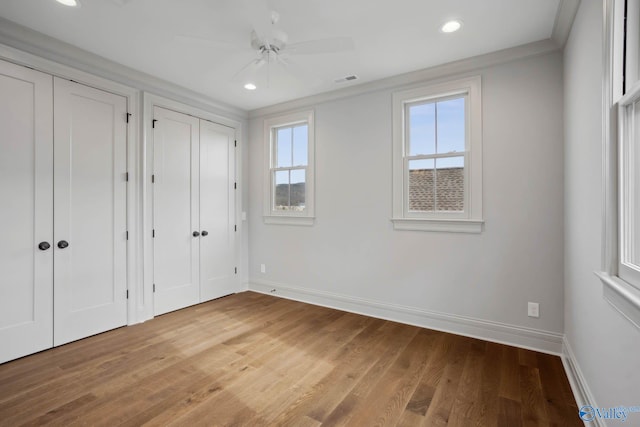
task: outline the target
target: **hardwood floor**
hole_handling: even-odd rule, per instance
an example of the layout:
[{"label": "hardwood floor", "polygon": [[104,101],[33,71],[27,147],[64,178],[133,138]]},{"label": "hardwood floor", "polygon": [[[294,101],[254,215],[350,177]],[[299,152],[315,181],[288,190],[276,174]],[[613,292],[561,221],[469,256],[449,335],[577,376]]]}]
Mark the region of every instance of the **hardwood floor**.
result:
[{"label": "hardwood floor", "polygon": [[122,328],[0,365],[0,426],[37,425],[203,425],[374,426],[378,425],[423,426],[583,426],[559,357],[253,293],[246,292],[167,314],[140,325]]}]

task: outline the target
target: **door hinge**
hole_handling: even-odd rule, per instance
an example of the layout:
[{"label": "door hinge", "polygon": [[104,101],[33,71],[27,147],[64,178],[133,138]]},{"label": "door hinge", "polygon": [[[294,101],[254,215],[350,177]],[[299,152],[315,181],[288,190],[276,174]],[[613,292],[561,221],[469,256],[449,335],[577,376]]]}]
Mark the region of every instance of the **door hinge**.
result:
[{"label": "door hinge", "polygon": [[234,231],[238,232],[237,231],[237,225],[234,225]]},{"label": "door hinge", "polygon": [[156,286],[154,282],[153,287],[153,291],[155,294],[156,290]]},{"label": "door hinge", "polygon": [[129,290],[126,290],[126,299],[129,299]]},{"label": "door hinge", "polygon": [[237,182],[234,182],[234,189],[237,189]]},{"label": "door hinge", "polygon": [[127,183],[129,180],[129,174],[127,171],[125,174],[125,179]]},{"label": "door hinge", "polygon": [[153,183],[155,183],[155,176],[156,175],[152,174],[151,181]]},{"label": "door hinge", "polygon": [[129,234],[127,230],[126,233],[126,240],[129,240]]},{"label": "door hinge", "polygon": [[130,113],[126,113],[126,123],[129,123],[129,119],[132,114]]},{"label": "door hinge", "polygon": [[158,120],[154,119],[152,121],[152,128],[155,128],[155,125]]},{"label": "door hinge", "polygon": [[235,267],[234,270],[234,274],[237,274],[237,267]]},{"label": "door hinge", "polygon": [[152,232],[152,238],[155,238],[155,229],[153,229]]},{"label": "door hinge", "polygon": [[237,140],[234,140],[234,147],[237,147]]}]

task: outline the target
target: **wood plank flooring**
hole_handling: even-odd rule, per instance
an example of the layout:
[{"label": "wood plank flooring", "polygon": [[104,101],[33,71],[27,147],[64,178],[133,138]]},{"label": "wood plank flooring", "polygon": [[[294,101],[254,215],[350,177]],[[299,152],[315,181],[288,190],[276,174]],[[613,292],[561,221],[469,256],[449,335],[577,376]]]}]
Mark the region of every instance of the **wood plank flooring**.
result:
[{"label": "wood plank flooring", "polygon": [[122,328],[0,365],[0,426],[40,425],[157,426],[217,425],[352,426],[583,426],[559,357],[334,310],[255,293],[245,292],[157,317],[145,324]]}]

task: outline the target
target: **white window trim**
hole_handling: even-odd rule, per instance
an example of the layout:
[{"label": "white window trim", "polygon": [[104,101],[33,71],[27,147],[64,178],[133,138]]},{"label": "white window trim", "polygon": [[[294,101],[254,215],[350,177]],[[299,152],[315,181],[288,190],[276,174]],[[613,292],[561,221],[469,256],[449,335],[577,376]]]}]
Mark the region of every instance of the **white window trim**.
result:
[{"label": "white window trim", "polygon": [[[264,132],[263,136],[264,146],[264,172],[263,181],[264,185],[263,196],[263,219],[266,224],[293,225],[299,225],[310,226],[314,224],[315,216],[315,197],[314,193],[315,185],[315,146],[314,113],[312,109],[269,118],[264,120]],[[272,210],[273,202],[273,187],[271,170],[273,151],[272,146],[273,128],[306,123],[308,127],[308,164],[306,170],[305,193],[305,208],[304,212],[282,211]]]},{"label": "white window trim", "polygon": [[[449,232],[480,233],[484,223],[482,215],[482,116],[481,93],[481,76],[475,76],[456,80],[397,92],[393,94],[393,161],[393,210],[391,220],[396,230],[434,231]],[[440,98],[459,94],[467,94],[468,133],[465,157],[465,212],[462,214],[458,212],[447,213],[443,212],[415,214],[406,212],[405,193],[406,170],[405,163],[405,104],[433,98]]]},{"label": "white window trim", "polygon": [[627,231],[627,227],[635,227],[627,222],[627,218],[636,218],[640,213],[635,211],[635,207],[630,205],[624,197],[624,193],[631,191],[626,187],[629,177],[635,173],[635,166],[629,162],[629,157],[634,157],[634,148],[628,139],[637,137],[640,130],[634,121],[637,111],[636,103],[640,102],[640,83],[636,83],[618,103],[618,115],[619,119],[618,130],[618,166],[619,174],[618,178],[619,196],[619,223],[618,272],[619,277],[633,285],[636,289],[640,290],[640,272],[633,265],[627,264],[625,260],[629,251],[633,250],[631,245],[625,243],[624,235]]},{"label": "white window trim", "polygon": [[[618,165],[618,109],[616,105],[619,101],[623,102],[620,77],[622,75],[621,64],[622,49],[619,40],[623,33],[616,21],[620,22],[623,0],[603,0],[604,11],[603,34],[603,145],[602,168],[603,173],[602,216],[602,271],[595,272],[603,284],[603,297],[615,309],[640,330],[640,290],[618,277],[619,257],[619,210]],[[634,94],[630,93],[627,102]]]}]

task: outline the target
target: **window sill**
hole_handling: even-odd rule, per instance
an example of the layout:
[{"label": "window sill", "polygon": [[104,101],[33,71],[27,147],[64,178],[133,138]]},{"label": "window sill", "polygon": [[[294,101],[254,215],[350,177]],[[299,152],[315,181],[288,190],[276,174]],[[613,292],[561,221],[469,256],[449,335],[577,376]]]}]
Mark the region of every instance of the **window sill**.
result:
[{"label": "window sill", "polygon": [[414,219],[402,218],[391,218],[395,230],[431,231],[442,232],[467,233],[481,233],[484,222],[483,220],[453,219],[428,219],[418,218]]},{"label": "window sill", "polygon": [[310,226],[314,225],[315,217],[301,216],[264,216],[264,224],[289,225],[306,226]]},{"label": "window sill", "polygon": [[603,284],[603,297],[608,302],[637,328],[640,329],[640,291],[618,277],[610,275],[604,272],[596,272],[595,274],[599,277]]}]

